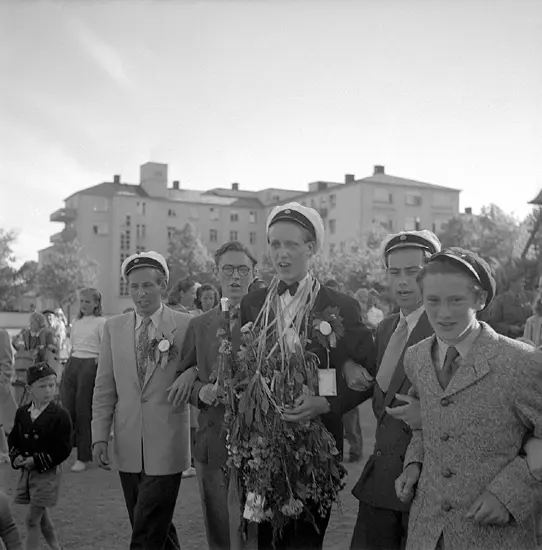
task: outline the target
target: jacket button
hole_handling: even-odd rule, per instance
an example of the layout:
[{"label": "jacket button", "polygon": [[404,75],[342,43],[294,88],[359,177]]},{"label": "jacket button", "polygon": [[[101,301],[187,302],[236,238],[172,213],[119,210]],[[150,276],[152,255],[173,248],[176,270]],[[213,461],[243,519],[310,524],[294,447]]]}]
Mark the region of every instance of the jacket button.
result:
[{"label": "jacket button", "polygon": [[445,442],[449,440],[450,439],[450,435],[446,433],[445,433],[440,436],[441,441],[443,441]]},{"label": "jacket button", "polygon": [[443,501],[441,505],[441,509],[446,512],[448,512],[452,510],[452,506],[447,500]]},{"label": "jacket button", "polygon": [[452,473],[450,469],[444,468],[442,471],[442,476],[446,478],[450,478],[452,475]]},{"label": "jacket button", "polygon": [[28,439],[29,438],[29,434],[24,434],[24,437]]},{"label": "jacket button", "polygon": [[382,452],[381,454],[381,451],[377,451],[376,454],[377,456],[381,456]]},{"label": "jacket button", "polygon": [[447,398],[442,398],[440,404],[441,402],[441,406],[446,407],[450,405],[451,401]]},{"label": "jacket button", "polygon": [[34,439],[38,439],[40,437],[36,434],[34,434]]}]

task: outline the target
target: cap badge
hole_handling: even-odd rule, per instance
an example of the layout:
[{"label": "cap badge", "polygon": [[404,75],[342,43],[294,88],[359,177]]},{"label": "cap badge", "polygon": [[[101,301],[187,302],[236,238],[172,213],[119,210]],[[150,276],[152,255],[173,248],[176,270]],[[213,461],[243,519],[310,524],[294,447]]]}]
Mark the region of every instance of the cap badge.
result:
[{"label": "cap badge", "polygon": [[134,259],[134,263],[139,263],[139,259],[135,258],[137,259]]},{"label": "cap badge", "polygon": [[403,235],[400,236],[400,240],[403,241],[405,241],[407,238],[407,236],[403,234]]},{"label": "cap badge", "polygon": [[283,212],[286,214],[291,214],[291,210],[288,209]]}]

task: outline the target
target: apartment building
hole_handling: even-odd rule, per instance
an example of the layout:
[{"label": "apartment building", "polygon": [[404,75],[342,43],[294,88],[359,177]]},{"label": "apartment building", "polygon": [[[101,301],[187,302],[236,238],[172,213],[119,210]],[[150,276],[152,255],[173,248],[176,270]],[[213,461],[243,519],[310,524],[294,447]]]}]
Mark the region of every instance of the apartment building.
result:
[{"label": "apartment building", "polygon": [[[77,237],[86,251],[100,265],[97,285],[103,294],[105,315],[120,313],[131,304],[127,289],[120,275],[120,265],[127,256],[139,251],[155,250],[167,256],[169,241],[175,232],[190,222],[195,226],[204,244],[213,252],[227,240],[241,240],[261,260],[266,249],[265,224],[269,212],[275,205],[294,200],[318,209],[326,223],[327,237],[326,250],[331,251],[344,247],[349,240],[370,229],[374,223],[380,223],[390,231],[421,228],[439,229],[442,223],[459,213],[459,190],[386,175],[383,166],[376,166],[372,176],[358,180],[352,175],[346,175],[344,183],[318,181],[309,184],[308,192],[270,188],[259,191],[243,191],[237,183],[232,183],[230,188],[216,188],[206,191],[184,189],[177,180],[168,187],[168,168],[166,164],[148,162],[140,167],[140,182],[136,184],[123,183],[120,176],[114,176],[112,182],[105,182],[77,192],[66,199],[64,207],[50,215],[51,221],[63,223],[65,228],[51,237],[51,244]],[[47,261],[50,247],[40,251],[40,264]]]}]

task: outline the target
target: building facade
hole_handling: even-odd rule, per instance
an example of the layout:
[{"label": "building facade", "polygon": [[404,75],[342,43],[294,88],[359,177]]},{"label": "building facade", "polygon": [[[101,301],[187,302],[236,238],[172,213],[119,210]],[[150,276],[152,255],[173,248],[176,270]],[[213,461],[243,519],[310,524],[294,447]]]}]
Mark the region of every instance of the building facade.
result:
[{"label": "building facade", "polygon": [[103,295],[104,311],[106,315],[118,314],[131,305],[128,290],[120,276],[120,265],[126,257],[136,252],[154,250],[167,256],[170,239],[189,222],[195,226],[203,242],[212,253],[227,240],[239,240],[246,244],[258,259],[262,259],[266,248],[265,223],[270,210],[276,205],[293,200],[319,209],[326,225],[326,251],[331,252],[347,245],[348,241],[371,229],[374,223],[381,223],[389,232],[404,229],[429,228],[438,231],[442,224],[459,213],[459,190],[386,175],[383,166],[376,166],[373,176],[358,180],[352,175],[346,175],[344,183],[312,182],[307,192],[271,188],[258,191],[244,191],[234,182],[229,189],[217,188],[206,191],[184,190],[176,180],[168,187],[168,169],[166,164],[148,162],[140,167],[140,184],[123,184],[119,175],[112,180],[77,192],[66,199],[64,207],[51,214],[51,221],[63,223],[65,228],[51,237],[52,246],[39,252],[40,263],[46,262],[49,251],[56,242],[77,238],[88,255],[99,264],[98,287]]}]

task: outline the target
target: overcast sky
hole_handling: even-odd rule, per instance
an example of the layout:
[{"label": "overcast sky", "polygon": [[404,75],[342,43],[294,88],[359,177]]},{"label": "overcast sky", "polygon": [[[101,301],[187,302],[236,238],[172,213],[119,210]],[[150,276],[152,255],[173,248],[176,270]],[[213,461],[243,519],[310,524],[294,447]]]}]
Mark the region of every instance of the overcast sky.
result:
[{"label": "overcast sky", "polygon": [[313,180],[343,181],[345,172],[360,178],[371,175],[373,164],[384,164],[389,174],[463,189],[461,207],[478,207],[491,202],[522,215],[528,211],[526,204],[542,187],[542,2],[534,0],[368,1],[225,1],[215,2],[13,2],[0,5],[0,227],[20,230],[16,251],[20,260],[37,259],[37,253],[63,225],[49,222],[49,216],[73,192],[121,174],[124,182],[138,183],[139,165],[150,160],[168,163],[170,180],[179,179],[184,187],[203,189],[239,182],[242,188],[255,190],[270,186],[303,189]]}]

